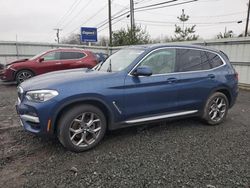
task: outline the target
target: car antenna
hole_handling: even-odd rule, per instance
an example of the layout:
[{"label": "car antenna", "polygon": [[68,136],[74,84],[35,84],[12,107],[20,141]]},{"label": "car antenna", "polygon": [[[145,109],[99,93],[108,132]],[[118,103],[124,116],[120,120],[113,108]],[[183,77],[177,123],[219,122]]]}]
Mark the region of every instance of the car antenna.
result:
[{"label": "car antenna", "polygon": [[109,61],[109,66],[107,72],[112,72],[112,68],[111,59]]}]

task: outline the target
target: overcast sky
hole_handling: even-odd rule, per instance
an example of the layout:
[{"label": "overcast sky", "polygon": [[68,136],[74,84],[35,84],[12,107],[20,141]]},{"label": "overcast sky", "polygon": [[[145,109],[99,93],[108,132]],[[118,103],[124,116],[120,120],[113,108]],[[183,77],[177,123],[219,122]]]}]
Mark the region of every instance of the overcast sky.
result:
[{"label": "overcast sky", "polygon": [[[47,42],[55,42],[55,33],[54,28],[61,28],[61,38],[66,37],[73,33],[79,33],[80,27],[82,26],[97,27],[107,20],[108,16],[108,9],[107,4],[108,0],[0,0],[0,41],[15,41],[17,36],[18,41]],[[233,30],[235,34],[239,34],[244,31],[246,22],[247,6],[248,0],[200,0],[197,2],[147,11],[135,12],[135,22],[145,28],[145,27],[152,38],[171,36],[174,34],[174,25],[179,23],[176,17],[181,14],[181,10],[185,8],[185,13],[189,15],[191,19],[187,22],[189,26],[196,23],[196,30],[200,37],[207,39],[215,38],[218,33],[224,31],[226,26],[228,30]],[[112,15],[119,13],[123,13],[129,6],[129,0],[112,0]],[[129,23],[130,19],[125,16],[118,18],[122,20],[118,22],[114,19],[113,31],[117,30],[122,27],[126,27]],[[134,8],[162,2],[166,0],[134,0],[135,4]],[[108,36],[108,24],[98,29],[98,36]],[[179,0],[171,4],[179,2],[189,1],[187,0]],[[236,22],[241,20],[244,22],[240,24]]]}]

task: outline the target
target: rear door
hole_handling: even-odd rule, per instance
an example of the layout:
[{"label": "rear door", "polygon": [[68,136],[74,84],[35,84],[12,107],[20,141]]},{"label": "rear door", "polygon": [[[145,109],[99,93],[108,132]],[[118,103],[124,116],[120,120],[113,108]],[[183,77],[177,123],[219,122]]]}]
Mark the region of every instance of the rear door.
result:
[{"label": "rear door", "polygon": [[85,67],[84,64],[84,59],[86,56],[86,54],[82,52],[65,51],[62,51],[60,57],[63,67],[63,69],[68,69],[81,68]]},{"label": "rear door", "polygon": [[[203,107],[204,103],[211,92],[211,88],[216,87],[218,83],[216,78],[218,75],[218,71],[214,70],[214,68],[219,66],[223,64],[220,58],[216,54],[197,49],[177,49],[177,62],[176,71],[179,72],[179,94],[178,99],[179,103],[179,107],[184,110],[199,110]],[[215,59],[219,58],[220,62],[217,61],[217,65],[213,66],[211,63],[211,58]]]}]

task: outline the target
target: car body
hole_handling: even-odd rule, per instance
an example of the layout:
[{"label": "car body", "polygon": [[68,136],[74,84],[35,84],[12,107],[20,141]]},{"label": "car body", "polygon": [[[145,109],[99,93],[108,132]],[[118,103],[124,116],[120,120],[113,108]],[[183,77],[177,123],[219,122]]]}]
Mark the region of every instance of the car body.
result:
[{"label": "car body", "polygon": [[[205,120],[208,124],[213,125],[223,122],[227,114],[227,110],[234,105],[238,94],[238,79],[237,74],[225,54],[219,51],[199,46],[161,45],[147,45],[145,46],[137,46],[123,49],[112,55],[103,63],[92,69],[79,69],[55,72],[39,76],[23,82],[18,88],[18,100],[17,111],[20,116],[22,124],[27,131],[41,135],[56,135],[64,146],[73,151],[83,151],[94,147],[102,138],[106,130],[112,130],[133,125],[142,124],[146,122],[161,121],[170,118],[197,116]],[[89,141],[85,136],[94,135]]]},{"label": "car body", "polygon": [[98,62],[95,56],[92,52],[80,49],[66,49],[58,48],[60,49],[55,49],[44,52],[33,57],[29,59],[25,59],[17,60],[13,62],[6,65],[4,69],[0,70],[0,79],[4,81],[16,81],[20,83],[25,80],[34,76],[54,71],[69,69],[80,68],[91,68],[95,66]]}]

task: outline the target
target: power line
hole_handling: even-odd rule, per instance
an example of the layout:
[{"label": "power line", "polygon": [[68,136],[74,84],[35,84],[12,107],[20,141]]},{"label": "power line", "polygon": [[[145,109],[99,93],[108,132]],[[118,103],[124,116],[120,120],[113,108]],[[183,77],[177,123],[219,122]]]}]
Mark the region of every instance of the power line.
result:
[{"label": "power line", "polygon": [[81,1],[82,0],[75,0],[68,10],[66,12],[60,19],[56,25],[58,26],[64,22],[66,20],[64,18],[67,16],[69,16],[73,13],[74,9],[78,6]]},{"label": "power line", "polygon": [[[214,22],[189,22],[186,24],[191,24],[193,25],[198,24],[202,25],[211,24],[221,24],[232,23],[236,23],[240,20],[236,20],[232,21],[228,21]],[[135,21],[141,22],[156,23],[160,23],[165,24],[163,23],[168,24],[175,24],[178,22],[166,22],[162,21],[150,20],[137,20]],[[245,19],[240,19],[243,20],[245,21]]]},{"label": "power line", "polygon": [[[163,27],[167,26],[172,27],[175,25],[168,23],[164,24],[150,23],[145,23],[141,22],[138,24],[143,25],[147,26],[147,25],[159,27]],[[213,24],[199,25],[196,27],[218,27],[218,25],[226,24],[224,23],[219,23],[221,24]],[[228,24],[234,24],[238,22],[228,22],[230,23],[226,23]],[[121,22],[129,24],[129,22],[127,21],[123,21]],[[194,25],[192,24],[185,24],[188,25]],[[176,22],[175,24],[177,24]]]},{"label": "power line", "polygon": [[217,15],[205,16],[192,16],[192,18],[205,18],[218,17],[224,17],[233,15],[237,15],[245,13],[245,11],[243,12],[238,12],[225,14],[221,15]]},{"label": "power line", "polygon": [[189,0],[191,1],[182,2],[169,5],[162,6],[160,7],[156,7],[146,8],[141,10],[139,9],[140,10],[135,9],[137,13],[138,12],[145,11],[159,9],[169,7],[175,6],[179,5],[186,4],[199,1],[200,0]]},{"label": "power line", "polygon": [[[199,0],[191,0],[189,1],[183,2],[170,5],[163,6],[159,7],[154,7],[141,10],[142,7],[141,6],[139,10],[137,10],[137,8],[134,9],[136,13],[137,12],[150,10],[164,8],[174,6],[185,4],[195,2]],[[119,15],[111,19],[113,20],[121,17],[129,13],[131,11],[126,11],[126,12]],[[105,21],[102,25],[97,28],[100,28],[104,26],[109,22],[107,21]],[[166,1],[169,2],[170,4],[170,1]],[[153,3],[152,5],[154,5]]]},{"label": "power line", "polygon": [[[112,21],[121,17],[128,14],[130,12],[128,11],[118,16],[114,17],[111,19]],[[106,22],[102,24],[102,25],[98,27],[98,29],[104,26],[109,22],[107,20]]]},{"label": "power line", "polygon": [[135,8],[138,10],[146,8],[154,7],[157,6],[170,3],[178,1],[179,0],[169,0],[171,1],[167,1],[159,3],[149,5],[140,7]]},{"label": "power line", "polygon": [[[157,6],[164,4],[174,2],[179,0],[169,0],[171,1],[166,1],[159,3],[149,5],[140,7],[134,9],[134,8],[132,9],[136,10],[144,8],[152,7]],[[121,14],[118,16],[113,18],[113,19],[111,20],[116,19],[132,11],[126,11],[126,12]],[[99,28],[107,24],[109,22],[106,20],[102,22],[101,26],[97,27]],[[131,2],[130,5],[131,7]],[[126,7],[125,9],[127,9]]]},{"label": "power line", "polygon": [[[113,26],[117,23],[121,21],[127,17],[124,17],[114,22],[112,25]],[[99,33],[108,28],[108,26],[107,26],[102,29],[97,31],[99,32]]]},{"label": "power line", "polygon": [[[114,19],[115,16],[120,14],[121,13],[125,10],[129,8],[129,6],[125,6],[127,7],[123,6],[124,8],[112,15],[114,16],[112,16]],[[108,19],[106,19],[95,26],[98,28],[100,27],[103,25],[104,23],[104,25],[108,23]],[[130,11],[126,11],[126,13],[124,15],[128,13]]]},{"label": "power line", "polygon": [[[79,29],[80,26],[83,25],[87,23],[94,18],[94,16],[90,16],[87,20],[76,27],[71,31],[72,32],[67,33],[67,35],[72,33],[78,29]],[[107,5],[108,4],[107,2],[104,6],[97,10],[94,14],[95,16],[101,13]]]},{"label": "power line", "polygon": [[89,6],[91,2],[94,2],[90,0],[86,3],[86,6],[82,7],[77,13],[77,14],[70,19],[62,28],[65,29],[65,27],[66,27],[70,24],[71,24],[74,19],[80,15],[83,11],[84,10]]}]

